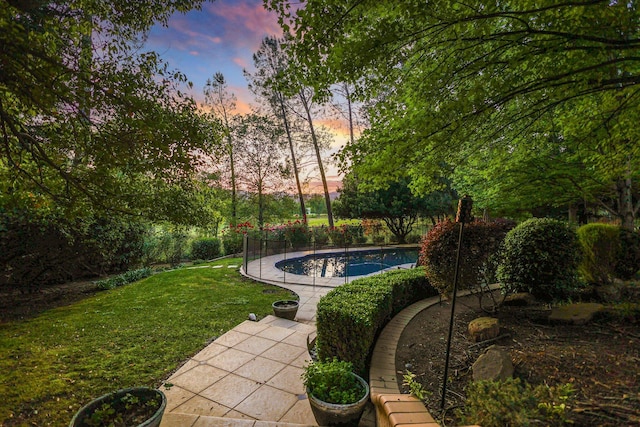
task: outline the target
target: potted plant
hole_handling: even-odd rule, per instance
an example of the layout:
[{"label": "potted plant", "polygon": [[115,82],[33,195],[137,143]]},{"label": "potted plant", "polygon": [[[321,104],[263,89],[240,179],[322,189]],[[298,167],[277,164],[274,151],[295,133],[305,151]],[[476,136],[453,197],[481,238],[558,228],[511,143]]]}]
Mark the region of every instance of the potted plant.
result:
[{"label": "potted plant", "polygon": [[365,380],[353,372],[351,363],[334,359],[330,361],[313,362],[306,366],[302,377],[314,417],[320,426],[357,426],[369,398],[370,389]]},{"label": "potted plant", "polygon": [[159,390],[142,387],[119,390],[102,396],[92,401],[79,410],[70,422],[69,427],[159,427],[167,403],[166,396]]},{"label": "potted plant", "polygon": [[272,306],[275,316],[283,318],[290,320],[294,320],[298,310],[299,306],[299,302],[295,300],[280,300],[273,303],[272,302]]}]

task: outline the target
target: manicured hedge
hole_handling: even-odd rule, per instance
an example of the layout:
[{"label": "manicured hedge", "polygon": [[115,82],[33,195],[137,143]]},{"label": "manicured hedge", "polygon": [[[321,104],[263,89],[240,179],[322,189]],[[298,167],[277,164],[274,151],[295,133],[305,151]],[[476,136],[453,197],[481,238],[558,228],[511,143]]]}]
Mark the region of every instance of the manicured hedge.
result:
[{"label": "manicured hedge", "polygon": [[219,239],[215,238],[199,238],[201,239],[194,240],[191,244],[191,259],[194,260],[198,259],[203,260],[210,260],[221,256],[221,243]]},{"label": "manicured hedge", "polygon": [[377,336],[389,320],[402,309],[415,302],[439,293],[429,284],[422,266],[409,270],[396,270],[382,274],[359,279],[334,289],[320,300],[317,307],[317,346],[319,360],[330,360],[335,357],[341,360],[351,362],[356,373],[366,376],[367,366]]}]

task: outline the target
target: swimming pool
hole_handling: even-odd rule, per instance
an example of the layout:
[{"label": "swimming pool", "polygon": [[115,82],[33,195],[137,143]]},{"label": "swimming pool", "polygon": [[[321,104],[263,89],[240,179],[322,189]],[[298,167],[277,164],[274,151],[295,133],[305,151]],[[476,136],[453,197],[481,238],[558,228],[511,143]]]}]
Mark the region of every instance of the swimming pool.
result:
[{"label": "swimming pool", "polygon": [[279,269],[287,273],[317,277],[343,277],[362,276],[405,264],[415,264],[418,257],[418,249],[414,248],[387,248],[383,249],[333,253],[324,253],[311,255],[279,261],[274,265]]}]

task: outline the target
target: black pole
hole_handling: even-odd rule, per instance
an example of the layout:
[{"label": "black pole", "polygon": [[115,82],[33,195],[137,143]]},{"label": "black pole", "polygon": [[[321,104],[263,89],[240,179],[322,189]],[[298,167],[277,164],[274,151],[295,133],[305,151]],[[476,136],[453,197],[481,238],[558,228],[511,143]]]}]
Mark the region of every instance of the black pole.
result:
[{"label": "black pole", "polygon": [[459,201],[458,210],[456,218],[456,222],[460,223],[459,239],[457,249],[452,300],[447,346],[445,357],[445,365],[440,409],[444,409],[447,384],[451,345],[454,322],[456,299],[459,274],[460,258],[464,227],[464,223],[471,221],[472,200],[469,196],[465,196]]},{"label": "black pole", "polygon": [[443,409],[445,404],[445,397],[448,374],[451,344],[455,310],[459,270],[459,261],[464,227],[464,223],[460,223],[459,241],[457,251],[454,279],[454,281],[451,310],[449,328],[445,361],[444,376],[442,391],[441,405],[441,409]]}]

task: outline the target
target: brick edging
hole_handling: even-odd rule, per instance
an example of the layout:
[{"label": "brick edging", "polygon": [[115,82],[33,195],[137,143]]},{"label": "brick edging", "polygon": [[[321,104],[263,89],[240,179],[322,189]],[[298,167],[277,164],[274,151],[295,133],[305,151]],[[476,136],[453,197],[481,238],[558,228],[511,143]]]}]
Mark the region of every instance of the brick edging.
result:
[{"label": "brick edging", "polygon": [[407,307],[395,316],[391,320],[383,329],[375,344],[372,356],[369,378],[371,393],[371,399],[376,409],[376,421],[378,427],[391,427],[399,424],[426,427],[439,427],[420,400],[411,395],[401,394],[398,385],[398,373],[395,368],[396,349],[403,330],[415,316],[423,310],[439,302],[441,298],[436,296],[415,303]]},{"label": "brick edging", "polygon": [[[407,307],[391,319],[383,329],[375,344],[371,361],[369,380],[372,401],[376,409],[376,417],[377,427],[394,427],[399,425],[417,427],[440,427],[420,400],[411,395],[400,393],[397,378],[399,374],[395,368],[395,362],[397,346],[403,330],[418,313],[440,302],[440,297],[436,296],[419,301]],[[468,295],[472,291],[466,290],[457,293],[458,297]],[[498,285],[491,285],[489,289],[495,289]]]}]

